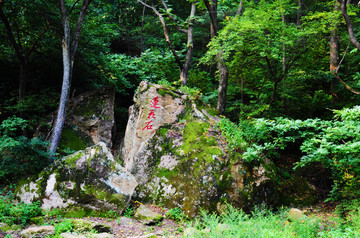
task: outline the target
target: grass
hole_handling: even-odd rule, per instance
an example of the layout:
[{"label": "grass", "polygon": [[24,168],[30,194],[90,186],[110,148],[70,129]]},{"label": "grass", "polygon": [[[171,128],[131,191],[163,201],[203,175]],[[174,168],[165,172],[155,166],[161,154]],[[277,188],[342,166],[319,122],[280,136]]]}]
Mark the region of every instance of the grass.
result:
[{"label": "grass", "polygon": [[277,212],[273,212],[263,207],[257,208],[250,214],[246,214],[241,210],[228,206],[227,210],[222,215],[210,214],[205,211],[201,211],[201,216],[189,223],[184,233],[184,237],[191,238],[199,238],[203,237],[210,238],[231,238],[235,237],[242,238],[259,238],[261,237],[268,238],[272,237],[277,238],[283,238],[296,237],[303,238],[322,237],[326,238],[353,237],[360,237],[360,208],[350,211],[347,216],[342,218],[335,216],[326,217],[326,220],[318,216],[316,217],[311,215],[307,216],[304,215],[301,219],[295,221],[291,221],[288,216],[288,208]]}]

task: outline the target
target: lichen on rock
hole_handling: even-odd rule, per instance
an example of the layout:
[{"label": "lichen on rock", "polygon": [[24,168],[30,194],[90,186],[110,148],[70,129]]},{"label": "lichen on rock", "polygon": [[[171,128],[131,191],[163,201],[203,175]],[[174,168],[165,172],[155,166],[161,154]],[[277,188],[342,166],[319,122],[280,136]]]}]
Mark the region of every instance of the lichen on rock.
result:
[{"label": "lichen on rock", "polygon": [[78,207],[85,211],[113,210],[120,213],[127,207],[137,183],[134,177],[116,162],[105,144],[101,142],[96,145],[63,158],[57,161],[45,169],[37,176],[23,181],[16,191],[16,196],[23,202],[30,203],[38,200],[42,202],[42,208],[65,208],[71,210],[77,210]]}]

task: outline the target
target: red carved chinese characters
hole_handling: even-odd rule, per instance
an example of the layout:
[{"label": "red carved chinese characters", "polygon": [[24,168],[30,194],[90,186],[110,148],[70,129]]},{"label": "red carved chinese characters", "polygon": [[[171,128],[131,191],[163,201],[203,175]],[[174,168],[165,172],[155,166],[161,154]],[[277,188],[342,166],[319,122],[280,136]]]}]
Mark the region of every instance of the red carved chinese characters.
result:
[{"label": "red carved chinese characters", "polygon": [[[158,97],[156,97],[152,99],[150,103],[150,107],[153,108],[160,108],[160,106],[158,106],[158,102],[159,103]],[[141,130],[151,130],[153,125],[150,124],[154,121],[149,121],[144,123],[147,125]],[[147,119],[156,118],[155,116],[155,112],[152,108],[152,110],[150,110],[149,115],[148,113]]]},{"label": "red carved chinese characters", "polygon": [[147,118],[150,119],[151,118],[155,118],[155,115],[154,110],[150,110],[150,113],[149,113]]},{"label": "red carved chinese characters", "polygon": [[158,97],[154,97],[156,98],[153,98],[150,104],[151,107],[154,108],[161,108],[158,106],[157,105],[159,101],[158,102]]},{"label": "red carved chinese characters", "polygon": [[153,122],[151,121],[147,122],[145,122],[146,126],[141,130],[146,130],[144,129],[148,130],[151,130],[153,125],[151,125],[149,124]]}]

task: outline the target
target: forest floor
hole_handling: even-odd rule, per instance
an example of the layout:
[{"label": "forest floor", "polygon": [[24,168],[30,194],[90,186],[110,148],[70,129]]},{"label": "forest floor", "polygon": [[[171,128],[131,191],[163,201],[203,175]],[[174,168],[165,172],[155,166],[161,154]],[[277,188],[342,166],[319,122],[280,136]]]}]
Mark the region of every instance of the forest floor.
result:
[{"label": "forest floor", "polygon": [[[132,237],[143,238],[150,237],[151,234],[160,237],[182,237],[185,225],[185,224],[167,218],[166,215],[167,210],[161,207],[153,205],[148,205],[149,208],[155,212],[162,214],[164,218],[160,223],[153,225],[145,225],[137,221],[136,219],[128,217],[109,218],[93,217],[86,217],[80,219],[95,221],[95,222],[110,226],[115,237]],[[302,209],[303,212],[309,217],[319,218],[326,227],[334,225],[332,218],[336,217],[335,210],[335,204],[324,203],[320,203],[314,206]],[[0,238],[6,237],[8,235],[7,237],[16,238],[20,238],[21,229],[10,233],[0,233]],[[65,219],[61,219],[54,217],[54,222],[60,222]],[[69,218],[73,220],[78,218]]]}]

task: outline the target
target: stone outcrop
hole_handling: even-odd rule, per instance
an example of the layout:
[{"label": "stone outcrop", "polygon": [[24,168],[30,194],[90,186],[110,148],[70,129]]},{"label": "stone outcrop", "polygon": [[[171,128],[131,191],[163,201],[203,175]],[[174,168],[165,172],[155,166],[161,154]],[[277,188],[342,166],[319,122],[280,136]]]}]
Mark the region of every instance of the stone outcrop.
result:
[{"label": "stone outcrop", "polygon": [[241,159],[234,160],[227,155],[227,149],[220,132],[217,127],[220,118],[215,115],[215,111],[196,99],[179,91],[158,85],[154,85],[147,82],[142,82],[139,87],[134,97],[134,105],[129,108],[129,119],[123,144],[119,157],[123,162],[124,167],[135,176],[139,185],[136,190],[135,199],[147,202],[158,202],[170,207],[180,207],[189,216],[194,216],[200,207],[210,210],[216,210],[219,202],[227,200],[243,205],[249,198],[248,194],[253,187],[268,179],[266,169],[260,164],[249,169]]},{"label": "stone outcrop", "polygon": [[83,213],[87,211],[107,211],[112,210],[120,213],[127,207],[134,190],[137,185],[135,178],[116,162],[105,144],[101,142],[96,145],[63,158],[57,161],[45,169],[37,176],[26,180],[20,183],[16,192],[17,198],[26,203],[30,203],[36,201],[41,201],[43,209],[50,208],[67,208],[73,211],[79,210]]},{"label": "stone outcrop", "polygon": [[[209,210],[223,210],[225,202],[232,204],[238,207],[251,209],[251,205],[265,203],[269,205],[279,205],[284,197],[279,195],[280,188],[276,180],[276,167],[273,162],[263,158],[250,162],[243,161],[241,152],[228,154],[229,148],[217,125],[220,120],[215,111],[194,97],[166,86],[156,85],[146,82],[142,82],[134,96],[134,105],[129,108],[129,118],[123,143],[118,155],[125,168],[134,175],[139,184],[133,198],[144,202],[161,203],[168,207],[179,207],[189,216],[194,216],[200,207]],[[311,201],[311,192],[298,191],[295,187],[296,194],[309,194],[307,200]],[[287,183],[286,187],[292,191],[293,184]],[[290,197],[295,193],[285,195]],[[311,190],[310,185],[305,188]],[[289,203],[294,203],[290,198]]]},{"label": "stone outcrop", "polygon": [[[110,149],[112,147],[112,143],[114,127],[114,109],[115,91],[105,88],[101,89],[95,90],[83,93],[71,99],[69,103],[65,122],[59,145],[63,149],[70,148],[68,149],[77,151],[96,144],[103,141]],[[39,126],[35,135],[38,136],[49,137],[50,134],[49,129],[57,116],[55,112],[45,125]]]}]

